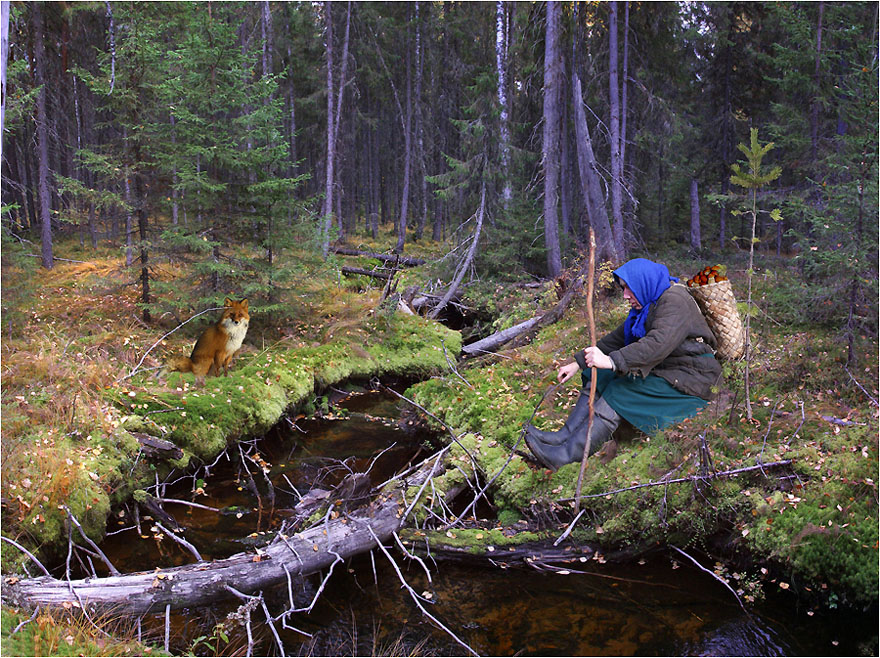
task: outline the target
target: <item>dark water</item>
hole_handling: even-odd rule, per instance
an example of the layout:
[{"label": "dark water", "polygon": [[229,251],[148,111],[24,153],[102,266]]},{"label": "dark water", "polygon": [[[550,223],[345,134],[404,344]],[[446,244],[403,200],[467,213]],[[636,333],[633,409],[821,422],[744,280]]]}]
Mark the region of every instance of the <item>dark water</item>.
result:
[{"label": "dark water", "polygon": [[[407,583],[418,593],[429,593],[428,611],[479,654],[499,656],[680,655],[706,656],[877,655],[877,615],[802,609],[791,595],[768,593],[768,599],[744,612],[728,590],[708,574],[674,556],[660,555],[623,565],[592,558],[563,575],[522,568],[498,568],[486,562],[465,565],[429,562],[432,582],[417,563],[403,559],[396,549],[393,553]],[[202,483],[189,478],[165,490],[165,497],[191,500],[225,511],[221,513],[169,503],[165,507],[186,530],[185,535],[205,559],[225,557],[267,537],[291,511],[303,493],[314,487],[330,489],[350,471],[369,471],[374,485],[383,482],[409,461],[428,455],[427,436],[404,431],[395,419],[402,416],[395,398],[369,392],[342,400],[343,412],[324,420],[303,420],[242,450],[255,460],[235,458],[218,462]],[[465,648],[422,616],[385,555],[378,551],[372,556],[360,556],[337,568],[310,615],[298,614],[290,622],[301,632],[279,629],[288,654],[335,655],[467,655]],[[131,529],[108,537],[102,547],[122,572],[189,563],[194,558],[167,538],[157,542],[148,520],[141,520],[141,532]],[[237,606],[224,603],[211,610],[182,611],[174,619],[175,650],[186,651],[196,636],[211,635],[211,627]],[[276,655],[277,649],[267,628],[255,628],[258,655]],[[307,606],[321,580],[316,575],[299,594]],[[243,632],[237,632],[226,651],[244,650]],[[269,488],[257,465],[264,465],[273,487]],[[120,527],[131,526],[131,518],[120,518]],[[193,495],[195,486],[202,486],[206,495]],[[157,634],[164,619],[153,620]]]}]

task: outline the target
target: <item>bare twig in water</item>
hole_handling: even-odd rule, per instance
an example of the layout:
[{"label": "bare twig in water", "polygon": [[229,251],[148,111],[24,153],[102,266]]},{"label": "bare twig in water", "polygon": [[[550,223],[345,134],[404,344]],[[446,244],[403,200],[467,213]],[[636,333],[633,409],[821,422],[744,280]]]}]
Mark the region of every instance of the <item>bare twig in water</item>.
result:
[{"label": "bare twig in water", "polygon": [[557,546],[571,533],[580,517],[584,514],[585,510],[580,510],[576,516],[571,522],[563,533],[554,541],[553,546]]},{"label": "bare twig in water", "polygon": [[159,522],[155,521],[154,523],[155,527],[162,531],[167,536],[175,542],[187,549],[196,559],[196,560],[201,562],[202,558],[196,548],[189,542],[183,538],[178,536],[166,528]]},{"label": "bare twig in water", "polygon": [[480,655],[466,643],[458,637],[448,628],[435,617],[428,612],[422,604],[420,595],[414,591],[404,578],[396,562],[376,535],[372,528],[367,526],[373,536],[378,546],[385,555],[394,569],[402,585],[408,592],[412,599],[423,614],[459,644],[470,652],[475,657]]},{"label": "bare twig in water", "polygon": [[156,498],[155,501],[161,504],[167,503],[183,505],[214,512],[221,512],[220,509],[197,503],[180,499],[168,498]]},{"label": "bare twig in water", "polygon": [[681,549],[673,545],[671,547],[679,553],[687,558],[695,565],[702,570],[707,573],[720,582],[734,595],[743,611],[750,616],[737,593],[735,592],[725,580],[710,570],[704,567],[695,559]]}]

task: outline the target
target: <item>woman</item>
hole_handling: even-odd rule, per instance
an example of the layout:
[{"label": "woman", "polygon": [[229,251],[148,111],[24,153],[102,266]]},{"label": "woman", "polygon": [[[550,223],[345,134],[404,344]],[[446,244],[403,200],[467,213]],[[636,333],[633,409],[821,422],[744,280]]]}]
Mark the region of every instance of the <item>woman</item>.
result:
[{"label": "woman", "polygon": [[584,388],[564,427],[558,432],[541,431],[531,425],[526,426],[526,442],[533,454],[543,464],[554,471],[564,464],[581,461],[587,440],[590,368],[597,367],[597,393],[594,405],[594,417],[589,439],[589,454],[593,454],[607,441],[623,419],[645,433],[650,434],[693,415],[705,405],[712,395],[712,388],[720,379],[721,369],[713,354],[716,340],[694,300],[684,286],[672,286],[667,266],[640,258],[629,261],[613,273],[632,309],[624,323],[590,347],[576,354],[573,361],[558,368],[557,379],[562,384],[582,368]]}]

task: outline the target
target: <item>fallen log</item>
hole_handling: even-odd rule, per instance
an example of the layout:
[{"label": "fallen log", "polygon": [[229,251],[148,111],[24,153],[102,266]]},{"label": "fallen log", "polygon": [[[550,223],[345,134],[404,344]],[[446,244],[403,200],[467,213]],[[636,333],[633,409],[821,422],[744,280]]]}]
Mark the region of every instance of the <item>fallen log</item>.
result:
[{"label": "fallen log", "polygon": [[374,549],[379,541],[387,540],[406,523],[410,509],[405,506],[404,495],[409,487],[422,485],[441,468],[443,451],[422,463],[414,473],[391,482],[371,504],[288,537],[281,535],[270,545],[255,552],[242,552],[224,559],[197,562],[179,567],[104,577],[68,581],[49,577],[27,578],[3,577],[3,598],[8,604],[32,608],[38,606],[85,608],[90,613],[94,611],[136,615],[165,611],[168,606],[173,609],[203,606],[232,596],[230,588],[246,594],[255,593],[284,583],[290,578],[308,575],[329,567],[337,561]]},{"label": "fallen log", "polygon": [[565,310],[583,286],[588,267],[583,266],[573,281],[567,288],[561,299],[554,307],[540,315],[531,318],[510,328],[495,333],[485,338],[462,347],[462,352],[467,355],[472,356],[496,350],[503,345],[526,334],[531,331],[547,326],[557,321],[562,317]]},{"label": "fallen log", "polygon": [[387,280],[392,276],[389,273],[346,266],[342,266],[341,270],[343,274],[347,274],[360,275]]},{"label": "fallen log", "polygon": [[131,435],[135,437],[141,446],[144,454],[149,458],[155,458],[171,460],[180,460],[183,456],[183,450],[170,441],[139,432],[131,432]]},{"label": "fallen log", "polygon": [[488,352],[493,352],[506,343],[512,340],[518,336],[530,330],[537,325],[542,316],[537,316],[504,330],[495,333],[485,338],[462,347],[462,352],[468,355],[477,355]]},{"label": "fallen log", "polygon": [[368,252],[350,248],[342,247],[334,247],[333,252],[341,255],[362,256],[376,259],[388,263],[396,263],[406,266],[416,266],[425,264],[427,261],[424,259],[399,255]]}]

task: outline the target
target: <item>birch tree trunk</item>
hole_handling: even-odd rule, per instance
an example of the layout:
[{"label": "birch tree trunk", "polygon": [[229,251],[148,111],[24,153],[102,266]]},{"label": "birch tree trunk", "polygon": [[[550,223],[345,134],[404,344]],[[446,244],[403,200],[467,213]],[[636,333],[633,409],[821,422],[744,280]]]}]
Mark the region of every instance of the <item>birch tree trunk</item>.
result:
[{"label": "birch tree trunk", "polygon": [[510,164],[510,139],[509,116],[507,93],[507,77],[508,47],[509,39],[507,17],[504,0],[497,0],[496,5],[496,69],[498,82],[497,93],[500,112],[499,125],[502,177],[503,181],[501,198],[503,210],[507,212],[512,195],[509,170]]},{"label": "birch tree trunk", "polygon": [[50,195],[48,183],[48,130],[45,51],[43,31],[44,27],[42,2],[31,5],[34,40],[34,54],[36,83],[39,87],[36,104],[36,122],[39,211],[41,226],[41,263],[43,268],[51,269],[54,263],[50,203]]},{"label": "birch tree trunk", "polygon": [[559,93],[561,60],[559,42],[559,26],[561,10],[557,0],[550,0],[546,5],[547,16],[546,27],[544,73],[543,120],[544,217],[544,229],[547,258],[548,275],[553,278],[558,277],[562,270],[557,211],[559,172]]}]

